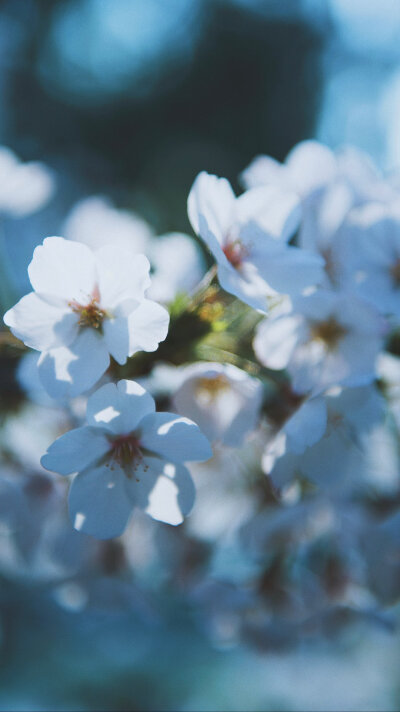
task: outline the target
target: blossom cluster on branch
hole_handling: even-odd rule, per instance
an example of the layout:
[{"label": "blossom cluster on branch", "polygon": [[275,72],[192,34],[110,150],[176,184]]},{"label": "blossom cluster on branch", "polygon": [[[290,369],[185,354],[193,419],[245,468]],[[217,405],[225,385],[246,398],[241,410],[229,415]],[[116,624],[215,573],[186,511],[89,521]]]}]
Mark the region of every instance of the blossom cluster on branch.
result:
[{"label": "blossom cluster on branch", "polygon": [[[64,222],[64,237],[48,237],[35,250],[27,272],[33,289],[5,313],[4,321],[18,341],[39,353],[24,352],[15,342],[19,383],[38,412],[53,412],[54,443],[50,437],[32,480],[49,484],[36,498],[58,502],[40,514],[43,524],[34,545],[57,582],[56,568],[70,572],[83,588],[84,560],[91,560],[92,539],[79,537],[81,556],[57,557],[59,536],[71,537],[61,511],[65,489],[58,475],[73,476],[69,489],[69,512],[75,529],[98,539],[104,553],[107,539],[121,538],[114,544],[122,552],[116,573],[146,569],[136,551],[135,534],[156,566],[203,612],[214,636],[230,640],[241,635],[259,645],[284,645],[315,627],[338,626],[344,614],[387,622],[385,608],[400,596],[400,489],[397,440],[400,423],[400,183],[398,175],[382,176],[366,156],[350,146],[335,152],[313,140],[295,146],[283,164],[268,156],[257,157],[240,177],[244,192],[237,198],[227,180],[202,172],[195,180],[188,197],[188,217],[199,242],[180,232],[157,237],[143,220],[98,197],[82,200]],[[33,496],[24,474],[18,492],[11,474],[3,476],[3,497],[15,498],[12,530],[19,533],[23,514]],[[13,431],[17,426],[9,418],[3,439],[13,466],[21,460]],[[12,542],[14,557],[26,544],[19,534]],[[159,529],[151,520],[181,527]]]}]

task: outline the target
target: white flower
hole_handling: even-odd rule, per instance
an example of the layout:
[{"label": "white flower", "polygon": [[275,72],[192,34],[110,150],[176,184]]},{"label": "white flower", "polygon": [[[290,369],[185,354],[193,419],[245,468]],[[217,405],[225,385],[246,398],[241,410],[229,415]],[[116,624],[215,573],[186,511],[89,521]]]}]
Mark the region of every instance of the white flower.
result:
[{"label": "white flower", "polygon": [[306,400],[286,422],[266,448],[262,460],[263,470],[272,477],[275,483],[281,486],[297,475],[302,476],[330,489],[343,486],[347,478],[354,480],[360,475],[367,477],[366,457],[369,439],[377,426],[382,422],[384,413],[384,400],[372,385],[348,389],[334,389],[326,394]]},{"label": "white flower", "polygon": [[261,382],[231,364],[209,363],[198,363],[181,370],[182,382],[173,399],[174,406],[178,412],[194,420],[210,441],[217,442],[233,447],[240,447],[243,443],[246,435],[254,430],[258,423],[261,406],[263,390]]},{"label": "white flower", "polygon": [[335,176],[337,172],[337,164],[334,153],[326,146],[314,140],[307,140],[300,143],[291,150],[285,161],[281,163],[272,157],[263,155],[256,157],[242,174],[243,183],[248,189],[262,186],[275,185],[285,190],[296,191],[303,199],[328,184]]},{"label": "white flower", "polygon": [[371,204],[353,212],[341,230],[338,248],[343,266],[342,283],[354,291],[377,307],[383,314],[396,316],[397,321],[400,317],[400,211],[397,205],[387,206]]},{"label": "white flower", "polygon": [[334,282],[340,275],[341,265],[335,253],[335,241],[337,232],[347,217],[351,209],[371,201],[386,203],[393,201],[398,195],[398,190],[380,175],[367,155],[352,147],[344,147],[336,152],[315,141],[302,141],[292,150],[282,164],[269,156],[260,156],[254,160],[242,175],[244,185],[248,188],[264,186],[273,186],[288,191],[295,191],[302,199],[302,218],[299,233],[299,245],[304,248],[317,251],[326,259],[327,284]]},{"label": "white flower", "polygon": [[80,201],[73,207],[64,224],[63,233],[67,239],[82,242],[94,250],[106,245],[110,245],[137,253],[146,253],[150,241],[152,237],[152,232],[145,220],[128,211],[114,208],[110,200],[100,196],[91,196]]},{"label": "white flower", "polygon": [[180,233],[170,233],[159,237],[154,238],[150,246],[150,258],[153,268],[152,283],[148,293],[151,298],[164,303],[172,302],[178,293],[186,293],[192,291],[200,281],[206,271],[204,258],[194,240],[187,235]]},{"label": "white flower", "polygon": [[58,237],[45,238],[43,245],[36,248],[28,272],[34,291],[24,297],[4,315],[4,320],[14,334],[28,346],[42,352],[38,364],[40,377],[48,393],[55,398],[73,397],[91,388],[109,366],[110,354],[119,364],[124,364],[127,358],[139,350],[154,351],[167,334],[169,318],[167,311],[156,303],[145,298],[145,291],[150,285],[148,259],[142,255],[135,256],[128,252],[107,245],[94,253],[85,245],[68,241]]},{"label": "white flower", "polygon": [[121,380],[117,385],[107,384],[92,394],[88,399],[87,412],[87,425],[69,432],[57,439],[42,458],[42,464],[46,469],[65,475],[79,473],[73,481],[69,497],[69,509],[75,528],[101,539],[119,536],[125,528],[134,506],[141,508],[154,518],[175,525],[180,523],[192,507],[194,499],[194,487],[188,471],[182,462],[208,460],[213,455],[209,443],[192,421],[169,413],[156,413],[154,400],[140,385],[132,381]]},{"label": "white flower", "polygon": [[8,213],[12,216],[21,218],[38,210],[50,199],[54,190],[54,184],[52,174],[46,166],[39,162],[21,162],[15,154],[8,148],[0,146],[0,212]]},{"label": "white flower", "polygon": [[292,377],[294,391],[302,393],[315,392],[333,385],[357,386],[371,382],[375,376],[375,362],[383,343],[385,324],[374,308],[351,295],[321,290],[309,296],[297,299],[293,303],[292,312],[263,320],[257,328],[254,344],[256,354],[261,363],[272,369],[287,369]]},{"label": "white flower", "polygon": [[223,288],[259,311],[267,311],[267,297],[276,293],[291,294],[301,293],[305,288],[319,283],[323,276],[323,261],[319,255],[287,245],[298,225],[299,219],[299,202],[295,194],[272,188],[260,188],[249,191],[236,198],[228,181],[203,172],[196,178],[188,199],[188,215],[194,230],[205,242],[211,251],[218,265],[218,278]]}]

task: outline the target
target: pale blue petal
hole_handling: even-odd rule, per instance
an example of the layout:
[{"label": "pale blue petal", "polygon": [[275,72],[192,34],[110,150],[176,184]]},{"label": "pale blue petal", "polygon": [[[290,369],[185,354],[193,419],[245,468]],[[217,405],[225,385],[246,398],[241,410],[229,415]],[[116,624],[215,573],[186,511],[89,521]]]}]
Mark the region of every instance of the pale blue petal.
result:
[{"label": "pale blue petal", "polygon": [[70,347],[61,347],[43,352],[38,363],[39,374],[44,387],[51,397],[58,399],[72,398],[92,388],[109,366],[109,355],[104,343],[103,337],[96,331],[90,328],[82,330]]},{"label": "pale blue petal", "polygon": [[69,496],[69,513],[75,529],[100,539],[107,539],[120,536],[125,529],[133,507],[132,502],[127,492],[126,485],[127,478],[122,469],[115,465],[114,470],[105,465],[88,469],[76,476],[71,485]]},{"label": "pale blue petal", "polygon": [[172,462],[177,463],[189,461],[204,461],[212,457],[212,450],[208,440],[201,432],[196,424],[188,419],[169,413],[155,413],[145,417],[142,422],[138,433],[142,447]]},{"label": "pale blue petal", "polygon": [[99,428],[85,426],[70,431],[57,438],[48,449],[46,454],[41,459],[41,463],[44,468],[62,475],[66,475],[81,471],[99,459],[110,450],[110,442],[103,430]]},{"label": "pale blue petal", "polygon": [[103,386],[96,391],[89,397],[87,405],[87,418],[89,425],[99,425],[117,434],[129,433],[135,430],[142,419],[149,414],[154,413],[155,409],[154,399],[141,385],[133,381],[125,380],[120,380],[117,385],[110,383]]}]

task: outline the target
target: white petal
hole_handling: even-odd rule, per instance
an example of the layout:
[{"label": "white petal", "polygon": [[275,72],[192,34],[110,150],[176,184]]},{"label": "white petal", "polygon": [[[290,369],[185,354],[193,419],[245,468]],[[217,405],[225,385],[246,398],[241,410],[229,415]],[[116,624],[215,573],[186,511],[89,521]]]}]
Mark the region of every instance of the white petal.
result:
[{"label": "white petal", "polygon": [[289,153],[286,160],[286,165],[290,175],[291,184],[298,190],[303,198],[325,185],[334,178],[337,172],[337,160],[333,152],[326,146],[314,140],[307,140],[300,143],[293,149]]},{"label": "white petal", "polygon": [[174,525],[180,524],[192,508],[195,496],[194,485],[189,472],[183,465],[176,465],[156,457],[146,456],[141,462],[137,464],[134,471],[128,473],[125,484],[128,495],[133,505],[142,509],[155,519]]},{"label": "white petal", "polygon": [[162,412],[149,415],[145,417],[140,425],[139,437],[142,447],[172,462],[201,461],[208,460],[213,454],[209,443],[196,424],[186,418],[179,417],[174,414]]},{"label": "white petal", "polygon": [[299,224],[301,213],[299,197],[294,193],[286,190],[284,191],[274,186],[258,187],[247,191],[237,199],[237,213],[241,223],[255,222],[272,238],[286,242],[292,237]]},{"label": "white petal", "polygon": [[265,255],[261,254],[257,255],[256,265],[260,274],[267,284],[279,293],[292,295],[296,295],[300,293],[307,287],[316,285],[322,283],[324,276],[324,261],[320,255],[292,246],[287,246],[278,251],[272,252],[266,251]]},{"label": "white petal", "polygon": [[188,199],[188,211],[189,219],[195,232],[204,240],[211,251],[216,255],[221,252],[221,247],[235,219],[235,196],[229,183],[226,179],[202,172],[197,177],[191,189]]},{"label": "white petal", "polygon": [[48,449],[46,454],[41,459],[41,464],[46,469],[64,475],[66,475],[83,470],[100,458],[110,450],[110,442],[105,433],[102,429],[85,426],[70,431],[57,438]]},{"label": "white petal", "polygon": [[112,309],[122,301],[131,298],[141,301],[144,297],[145,290],[150,286],[151,282],[149,275],[150,263],[145,255],[139,254],[135,255],[131,252],[112,245],[106,245],[95,252],[96,263],[101,303],[104,308]]},{"label": "white petal", "polygon": [[140,304],[128,317],[129,325],[130,344],[129,349],[129,356],[139,351],[151,352],[156,350],[160,342],[166,338],[168,332],[169,322],[169,313],[165,308],[155,302],[145,299]]},{"label": "white petal", "polygon": [[171,302],[178,293],[192,291],[205,273],[206,269],[204,257],[198,244],[189,236],[179,233],[170,233],[153,240],[151,258],[154,270],[150,287],[147,295],[151,299],[165,303]]},{"label": "white petal", "polygon": [[241,175],[242,182],[245,187],[249,189],[255,188],[261,186],[278,185],[286,188],[289,184],[286,167],[276,160],[269,156],[261,155],[256,157]]},{"label": "white petal", "polygon": [[35,291],[50,295],[62,297],[70,301],[75,299],[80,303],[85,303],[90,300],[95,284],[95,268],[94,255],[88,247],[80,243],[71,242],[59,237],[49,237],[44,240],[43,245],[36,247],[32,260],[28,268],[28,272],[31,283]]},{"label": "white petal", "polygon": [[253,344],[254,350],[259,361],[268,368],[280,370],[286,368],[297,345],[302,332],[302,318],[298,315],[290,315],[274,319],[265,319],[258,326]]},{"label": "white petal", "polygon": [[287,436],[287,446],[290,451],[296,454],[300,454],[304,452],[306,448],[317,442],[321,439],[326,429],[327,421],[327,410],[324,398],[315,398],[304,403],[296,412],[285,424],[283,429]]},{"label": "white petal", "polygon": [[106,346],[109,352],[118,363],[122,365],[125,364],[130,352],[129,314],[138,306],[137,300],[126,300],[117,307],[114,316],[104,320],[103,325],[103,333]]},{"label": "white petal", "polygon": [[87,418],[89,425],[100,425],[117,434],[129,433],[135,430],[142,419],[155,411],[154,399],[143,387],[134,381],[120,380],[117,385],[109,383],[103,386],[96,391],[89,397],[87,405]]},{"label": "white petal", "polygon": [[103,337],[93,329],[88,328],[83,330],[69,347],[62,347],[43,352],[38,363],[39,374],[42,382],[49,395],[57,399],[72,398],[92,388],[109,366],[109,355],[105,346]]},{"label": "white petal", "polygon": [[75,529],[100,539],[107,539],[119,536],[124,531],[133,508],[132,503],[126,488],[126,477],[123,471],[116,464],[113,470],[105,465],[99,467],[91,468],[77,475],[72,483],[69,495],[69,513]]},{"label": "white petal", "polygon": [[229,265],[226,267],[220,264],[218,267],[218,277],[221,287],[226,291],[258,311],[265,313],[268,311],[268,305],[267,298],[268,290],[267,285],[263,281],[255,279],[254,281],[244,279],[238,271]]},{"label": "white petal", "polygon": [[11,329],[14,335],[30,347],[40,351],[46,350],[57,346],[71,344],[78,332],[78,317],[68,307],[65,300],[55,297],[49,297],[32,292],[25,296],[11,309],[4,316],[4,321]]}]

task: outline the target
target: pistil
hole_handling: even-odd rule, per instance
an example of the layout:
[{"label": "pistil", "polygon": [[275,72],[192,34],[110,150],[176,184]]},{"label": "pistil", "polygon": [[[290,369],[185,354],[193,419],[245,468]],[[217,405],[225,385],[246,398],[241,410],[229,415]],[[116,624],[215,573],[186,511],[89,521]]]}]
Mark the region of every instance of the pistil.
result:
[{"label": "pistil", "polygon": [[[137,470],[143,461],[143,454],[141,450],[140,442],[136,436],[131,434],[127,434],[118,436],[112,440],[111,447],[106,465],[113,471],[115,462],[124,470],[127,477],[131,478],[136,475]],[[143,470],[145,473],[149,469],[147,464],[143,464]],[[134,478],[139,481],[137,477]]]},{"label": "pistil", "polygon": [[71,310],[79,316],[78,325],[82,327],[90,327],[97,330],[101,328],[104,320],[107,316],[107,312],[101,308],[99,303],[100,297],[97,287],[93,292],[88,304],[81,304],[76,300],[72,300],[69,304]]}]

